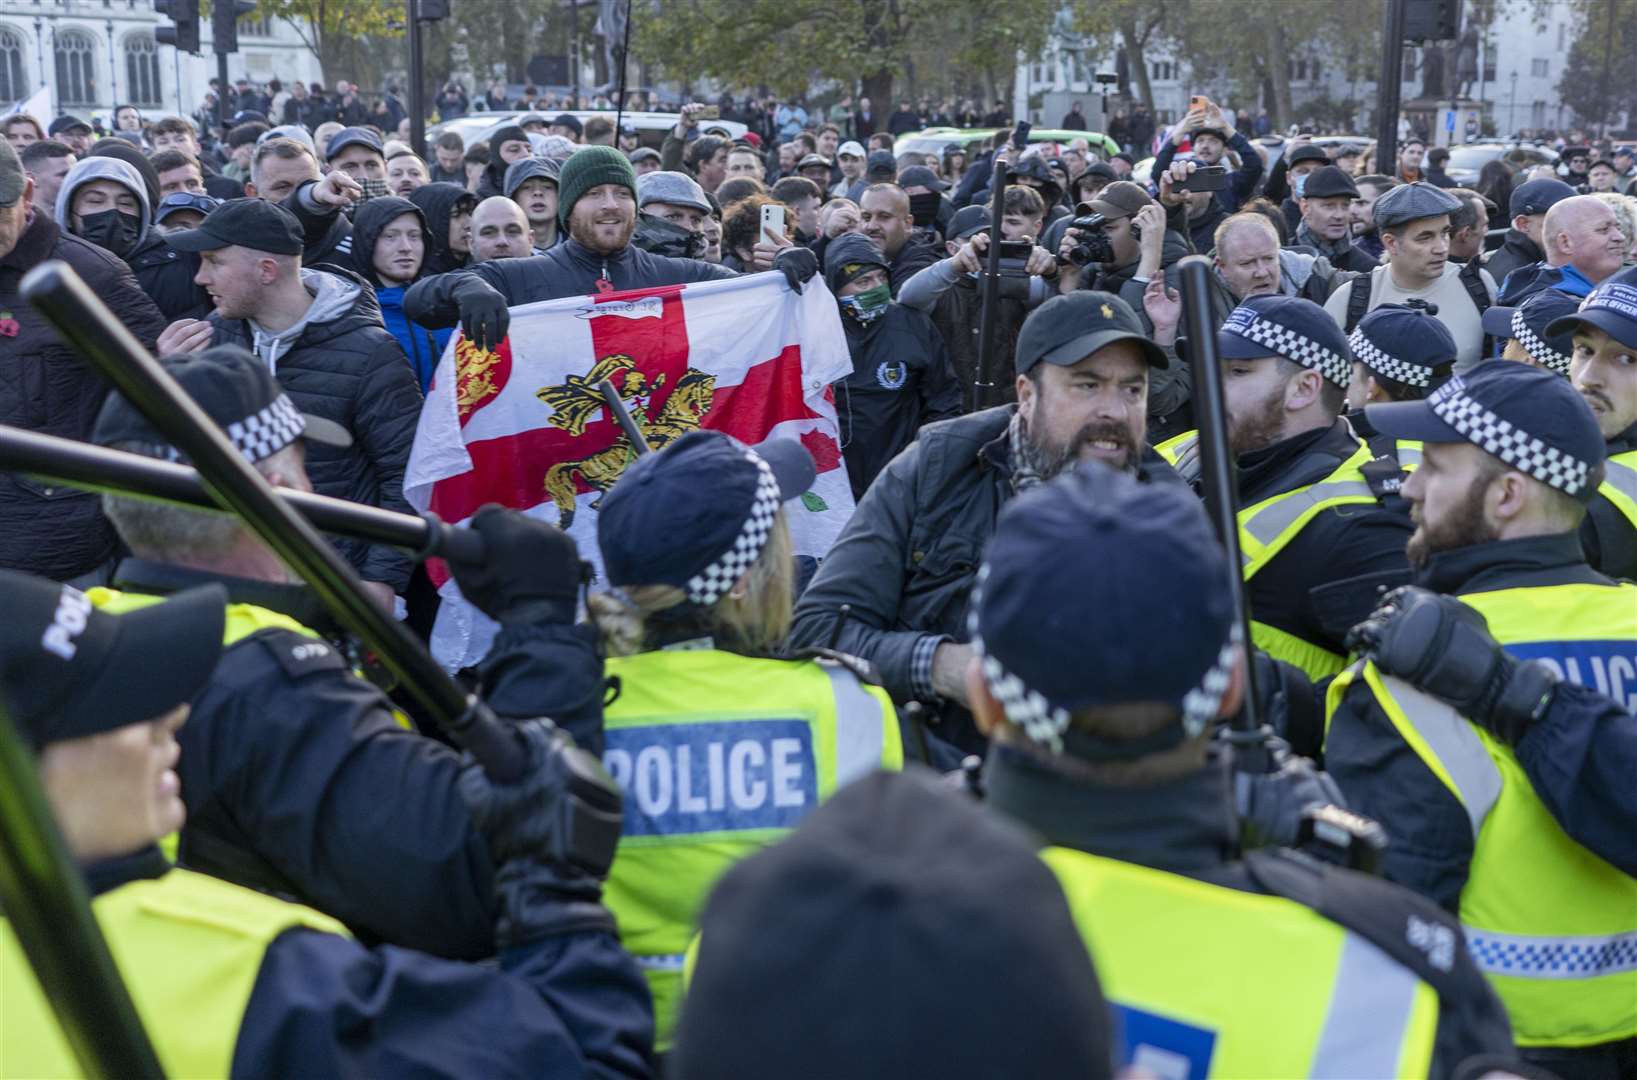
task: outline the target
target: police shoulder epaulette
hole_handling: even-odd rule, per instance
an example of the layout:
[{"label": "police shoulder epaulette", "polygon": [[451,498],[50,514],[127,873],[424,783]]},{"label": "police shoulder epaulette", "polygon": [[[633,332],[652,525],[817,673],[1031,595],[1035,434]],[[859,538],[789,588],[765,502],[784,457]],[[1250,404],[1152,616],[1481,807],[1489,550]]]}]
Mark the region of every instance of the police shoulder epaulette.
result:
[{"label": "police shoulder epaulette", "polygon": [[325,641],[290,632],[255,633],[252,638],[265,648],[291,680],[297,680],[322,671],[347,671],[348,666],[340,650]]},{"label": "police shoulder epaulette", "polygon": [[875,665],[866,659],[832,649],[820,647],[806,647],[793,652],[789,658],[795,660],[814,660],[822,666],[829,665],[839,666],[849,671],[861,682],[879,687],[882,683],[879,672]]},{"label": "police shoulder epaulette", "polygon": [[1360,472],[1371,490],[1378,500],[1399,494],[1405,477],[1405,473],[1398,461],[1389,456],[1383,455],[1360,466]]}]

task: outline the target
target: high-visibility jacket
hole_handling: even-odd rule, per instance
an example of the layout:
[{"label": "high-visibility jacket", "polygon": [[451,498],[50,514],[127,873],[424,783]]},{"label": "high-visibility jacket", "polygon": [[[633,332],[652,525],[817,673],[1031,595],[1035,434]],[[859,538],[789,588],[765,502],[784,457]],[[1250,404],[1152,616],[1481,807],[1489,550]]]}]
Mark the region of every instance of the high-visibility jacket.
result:
[{"label": "high-visibility jacket", "polygon": [[[1379,500],[1360,469],[1372,460],[1371,451],[1360,441],[1355,451],[1331,473],[1316,483],[1295,488],[1240,508],[1238,515],[1242,576],[1247,583],[1276,557],[1316,515],[1330,508],[1356,504],[1376,504]],[[1271,656],[1300,668],[1314,681],[1336,674],[1345,666],[1345,657],[1326,647],[1255,619],[1252,611],[1252,642]],[[1186,477],[1189,473],[1188,465],[1197,455],[1198,433],[1191,430],[1154,448]]]},{"label": "high-visibility jacket", "polygon": [[1605,478],[1597,492],[1614,505],[1631,524],[1637,530],[1637,449],[1609,456],[1605,462]]},{"label": "high-visibility jacket", "polygon": [[1290,899],[1237,890],[1068,848],[1048,847],[1041,854],[1061,883],[1072,914],[1092,956],[1104,994],[1119,1016],[1127,1062],[1166,1077],[1426,1077],[1431,1066],[1439,1016],[1437,991],[1366,938]]},{"label": "high-visibility jacket", "polygon": [[680,1004],[684,959],[701,906],[718,877],[739,860],[780,839],[838,787],[876,768],[902,768],[902,745],[892,701],[882,689],[861,683],[846,667],[832,662],[760,659],[711,649],[658,651],[608,660],[607,673],[619,679],[620,696],[605,712],[604,765],[624,791],[624,829],[603,897],[617,918],[622,942],[644,969],[653,994],[659,1049],[668,1047]]},{"label": "high-visibility jacket", "polygon": [[[1405,741],[1461,803],[1471,823],[1475,846],[1458,910],[1472,954],[1507,1007],[1519,1046],[1588,1046],[1637,1036],[1637,881],[1570,839],[1541,801],[1511,748],[1435,699],[1363,661],[1340,675],[1330,688],[1327,712],[1333,715],[1348,687],[1362,682]],[[1631,708],[1637,704],[1637,585],[1570,584],[1463,594],[1460,599],[1486,617],[1490,631],[1514,656],[1544,660],[1565,678],[1597,690]]]},{"label": "high-visibility jacket", "polygon": [[[91,907],[167,1076],[195,1078],[226,1077],[230,1071],[241,1023],[269,944],[285,930],[300,927],[346,935],[340,923],[312,909],[266,896],[208,876],[176,868],[158,878],[132,881],[94,899]],[[21,1078],[74,1077],[82,1073],[8,921],[0,919],[0,1076]]]}]

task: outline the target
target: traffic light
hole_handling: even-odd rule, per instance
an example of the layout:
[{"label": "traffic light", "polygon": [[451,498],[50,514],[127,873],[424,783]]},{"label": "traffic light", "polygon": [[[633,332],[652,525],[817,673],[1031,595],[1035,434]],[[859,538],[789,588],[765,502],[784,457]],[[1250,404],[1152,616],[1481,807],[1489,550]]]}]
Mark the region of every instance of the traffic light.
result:
[{"label": "traffic light", "polygon": [[197,54],[200,50],[200,11],[199,0],[154,0],[154,8],[156,12],[171,19],[174,25],[156,27],[154,32],[155,42],[172,45],[181,51]]},{"label": "traffic light", "polygon": [[1405,41],[1415,44],[1423,44],[1430,41],[1452,41],[1459,37],[1461,18],[1461,0],[1405,0]]},{"label": "traffic light", "polygon": [[255,11],[256,7],[254,0],[214,0],[212,15],[213,37],[213,50],[218,53],[229,53],[238,51],[238,36],[237,25],[238,19]]}]

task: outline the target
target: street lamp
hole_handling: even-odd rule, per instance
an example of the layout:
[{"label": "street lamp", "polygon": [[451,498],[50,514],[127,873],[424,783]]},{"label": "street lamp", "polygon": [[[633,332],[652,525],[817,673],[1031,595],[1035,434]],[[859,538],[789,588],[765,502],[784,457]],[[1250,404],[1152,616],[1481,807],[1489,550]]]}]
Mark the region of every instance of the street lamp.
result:
[{"label": "street lamp", "polygon": [[1518,72],[1514,70],[1510,73],[1511,93],[1509,108],[1509,135],[1515,138],[1517,130],[1515,122],[1516,89],[1518,77]]}]

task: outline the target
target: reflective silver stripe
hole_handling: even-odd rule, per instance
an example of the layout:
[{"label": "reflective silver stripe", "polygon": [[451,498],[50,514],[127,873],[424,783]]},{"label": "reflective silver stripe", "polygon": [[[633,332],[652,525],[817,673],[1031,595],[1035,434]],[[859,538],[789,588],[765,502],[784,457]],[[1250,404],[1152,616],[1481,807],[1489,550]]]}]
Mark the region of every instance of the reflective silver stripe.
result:
[{"label": "reflective silver stripe", "polygon": [[1413,1010],[1419,978],[1407,968],[1394,961],[1372,943],[1351,932],[1347,932],[1323,1028],[1308,1075],[1315,1078],[1390,1077],[1400,1075],[1400,1057]]},{"label": "reflective silver stripe", "polygon": [[1637,469],[1613,460],[1607,460],[1605,464],[1605,482],[1632,502],[1637,503]]},{"label": "reflective silver stripe", "polygon": [[1423,453],[1420,447],[1406,445],[1402,440],[1396,444],[1396,457],[1401,468],[1419,467],[1422,462]]},{"label": "reflective silver stripe", "polygon": [[884,727],[888,719],[878,699],[869,693],[851,672],[839,664],[821,663],[831,682],[835,711],[835,752],[836,784],[838,788],[880,767],[885,741]]},{"label": "reflective silver stripe", "polygon": [[648,970],[680,973],[684,970],[686,953],[676,953],[674,954],[648,955],[635,955],[634,957],[639,967]]},{"label": "reflective silver stripe", "polygon": [[1448,706],[1394,677],[1383,675],[1383,684],[1399,706],[1407,720],[1417,731],[1457,786],[1461,801],[1468,814],[1475,842],[1485,819],[1499,797],[1503,783],[1500,772],[1471,724]]},{"label": "reflective silver stripe", "polygon": [[[1375,497],[1368,484],[1361,481],[1339,481],[1316,484],[1303,491],[1281,498],[1242,521],[1241,526],[1251,537],[1264,547],[1272,543],[1304,513],[1316,505],[1335,498],[1359,496],[1374,502]],[[1247,551],[1242,553],[1242,561],[1248,565],[1259,557]]]},{"label": "reflective silver stripe", "polygon": [[1600,936],[1541,937],[1507,934],[1467,927],[1466,932],[1470,954],[1478,967],[1487,974],[1534,979],[1583,979],[1637,971],[1637,932]]}]

